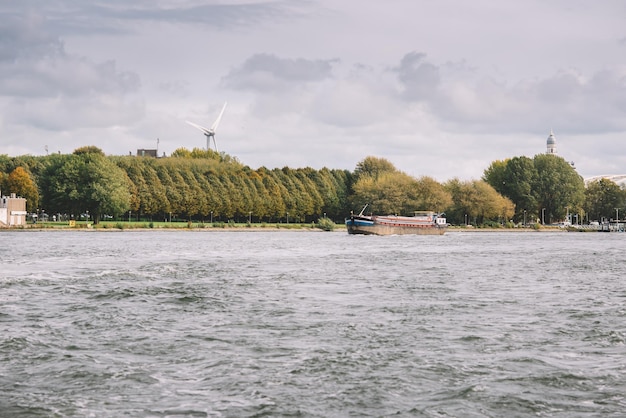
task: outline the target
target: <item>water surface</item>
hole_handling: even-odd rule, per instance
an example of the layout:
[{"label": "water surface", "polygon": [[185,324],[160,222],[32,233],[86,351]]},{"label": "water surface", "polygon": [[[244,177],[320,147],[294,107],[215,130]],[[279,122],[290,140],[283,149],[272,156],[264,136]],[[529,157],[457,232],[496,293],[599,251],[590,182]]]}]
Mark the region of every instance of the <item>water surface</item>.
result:
[{"label": "water surface", "polygon": [[319,232],[65,231],[8,231],[0,233],[4,244],[0,251],[0,415],[15,417],[92,417],[403,416],[445,417],[522,416],[567,417],[623,416],[626,409],[626,306],[624,233],[448,233],[443,236],[400,236],[378,237]]}]

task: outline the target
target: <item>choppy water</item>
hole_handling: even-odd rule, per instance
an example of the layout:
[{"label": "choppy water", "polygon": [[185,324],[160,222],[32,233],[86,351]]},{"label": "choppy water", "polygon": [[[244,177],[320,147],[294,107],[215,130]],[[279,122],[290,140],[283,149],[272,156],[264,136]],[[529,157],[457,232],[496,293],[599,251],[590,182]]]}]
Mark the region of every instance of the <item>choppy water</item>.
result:
[{"label": "choppy water", "polygon": [[626,234],[576,233],[449,233],[444,236],[371,237],[319,232],[191,232],[187,231],[61,232],[1,232],[0,264],[0,415],[8,417],[225,417],[280,416],[323,417],[368,416],[480,417],[487,416],[592,417],[626,416]]}]

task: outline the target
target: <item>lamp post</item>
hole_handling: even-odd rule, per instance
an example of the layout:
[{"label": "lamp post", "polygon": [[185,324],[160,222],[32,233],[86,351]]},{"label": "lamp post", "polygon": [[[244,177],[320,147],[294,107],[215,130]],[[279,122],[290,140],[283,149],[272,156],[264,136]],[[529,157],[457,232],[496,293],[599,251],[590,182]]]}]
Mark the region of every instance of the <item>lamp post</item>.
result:
[{"label": "lamp post", "polygon": [[248,223],[251,224],[251,211],[249,211],[249,214]]},{"label": "lamp post", "polygon": [[523,224],[525,228],[526,226],[526,210],[523,211],[524,216],[524,220]]},{"label": "lamp post", "polygon": [[465,214],[465,226],[469,225],[468,224],[467,218],[468,216],[469,215]]},{"label": "lamp post", "polygon": [[545,208],[542,208],[542,225],[545,225]]},{"label": "lamp post", "polygon": [[213,221],[213,211],[211,211],[210,214],[210,222],[212,225]]},{"label": "lamp post", "polygon": [[289,214],[290,213],[286,212],[286,216],[287,224],[289,224]]}]

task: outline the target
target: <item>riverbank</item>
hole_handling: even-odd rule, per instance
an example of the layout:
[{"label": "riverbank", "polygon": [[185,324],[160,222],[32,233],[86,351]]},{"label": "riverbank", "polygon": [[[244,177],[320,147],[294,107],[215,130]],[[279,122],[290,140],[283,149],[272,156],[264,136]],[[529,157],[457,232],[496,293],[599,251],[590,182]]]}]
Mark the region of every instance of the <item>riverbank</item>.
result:
[{"label": "riverbank", "polygon": [[449,233],[470,233],[493,232],[505,232],[526,233],[549,232],[568,232],[568,230],[566,229],[555,227],[543,227],[541,228],[448,228],[446,232]]},{"label": "riverbank", "polygon": [[[315,223],[308,223],[304,224],[298,223],[257,223],[218,223],[212,224],[206,223],[170,222],[117,222],[105,221],[96,225],[86,222],[77,222],[72,225],[66,222],[29,224],[21,227],[7,228],[0,228],[0,231],[93,231],[101,232],[130,231],[152,231],[157,230],[161,231],[232,232],[261,232],[265,231],[288,232],[294,231],[327,232]],[[488,232],[507,233],[568,232],[598,232],[563,228],[549,226],[536,228],[487,228],[459,227],[455,226],[447,229],[446,233],[484,233]],[[346,233],[346,228],[344,224],[335,224],[332,232],[339,232]]]},{"label": "riverbank", "polygon": [[[251,224],[245,223],[217,223],[213,224],[209,223],[185,222],[115,222],[107,221],[96,224],[85,222],[76,222],[71,224],[67,222],[52,222],[40,223],[8,228],[0,228],[0,231],[120,231],[151,231],[155,230],[168,231],[230,231],[234,232],[257,231],[324,231],[317,223],[289,223],[291,224],[281,223],[272,224],[268,223]],[[339,229],[345,231],[345,226],[340,224],[335,224],[335,230]]]}]

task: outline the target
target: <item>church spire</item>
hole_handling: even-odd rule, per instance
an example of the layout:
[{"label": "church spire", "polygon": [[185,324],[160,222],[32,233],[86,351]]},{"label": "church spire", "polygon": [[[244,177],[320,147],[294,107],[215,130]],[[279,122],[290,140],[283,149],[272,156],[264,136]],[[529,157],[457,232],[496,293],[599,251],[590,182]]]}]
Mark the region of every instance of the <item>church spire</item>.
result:
[{"label": "church spire", "polygon": [[547,149],[546,153],[549,154],[555,154],[557,153],[556,146],[556,140],[552,129],[551,128],[550,133],[550,134],[547,140]]}]

